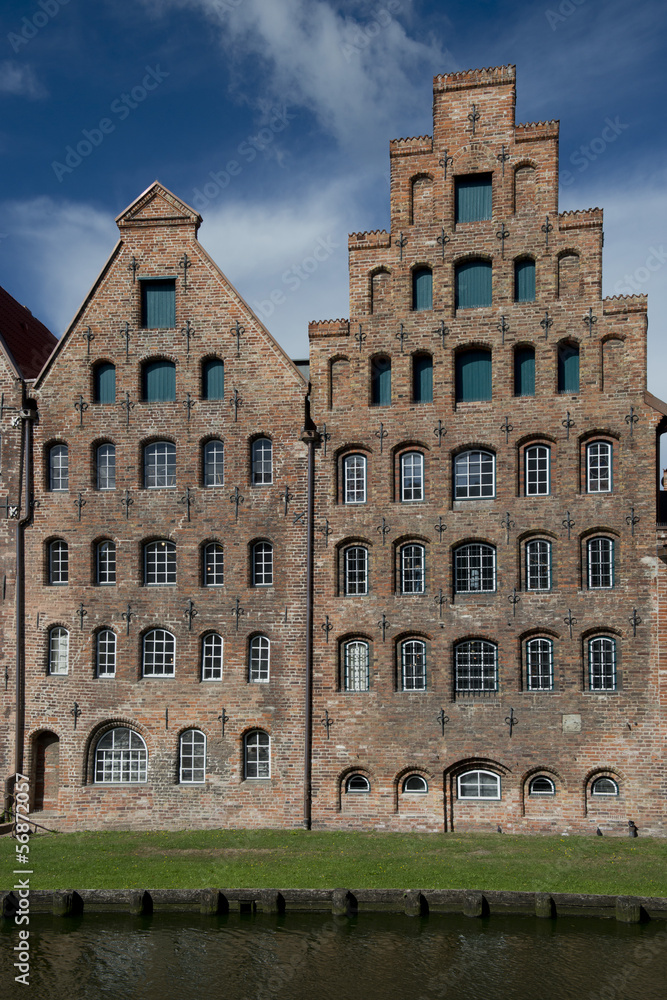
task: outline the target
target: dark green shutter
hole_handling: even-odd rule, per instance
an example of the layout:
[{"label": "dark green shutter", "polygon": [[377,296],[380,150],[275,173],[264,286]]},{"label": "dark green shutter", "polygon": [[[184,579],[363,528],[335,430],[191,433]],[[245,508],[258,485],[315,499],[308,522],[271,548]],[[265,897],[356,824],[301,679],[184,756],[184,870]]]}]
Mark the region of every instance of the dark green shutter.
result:
[{"label": "dark green shutter", "polygon": [[520,302],[535,301],[535,263],[531,260],[521,260],[516,262],[515,267],[515,301]]},{"label": "dark green shutter", "polygon": [[165,359],[145,364],[143,374],[143,392],[144,400],[149,402],[166,401],[174,401],[176,397],[175,380],[175,365]]},{"label": "dark green shutter", "polygon": [[423,268],[415,269],[412,276],[413,286],[413,301],[412,306],[413,310],[430,310],[433,308],[432,303],[432,272],[430,268],[425,267]]},{"label": "dark green shutter", "polygon": [[457,402],[462,402],[488,400],[492,399],[492,370],[491,355],[489,351],[477,349],[462,352],[457,355],[456,362],[456,396]]},{"label": "dark green shutter", "polygon": [[203,369],[203,399],[224,399],[224,363],[218,359],[205,362]]},{"label": "dark green shutter", "polygon": [[575,393],[579,393],[579,350],[576,345],[566,344],[559,347],[558,358],[558,386],[560,392]]},{"label": "dark green shutter", "polygon": [[433,364],[431,355],[416,355],[413,361],[413,398],[414,402],[433,402]]},{"label": "dark green shutter", "polygon": [[102,403],[115,403],[116,399],[116,375],[115,366],[111,363],[102,363],[97,366],[95,370],[94,381],[94,396],[95,402]]},{"label": "dark green shutter", "polygon": [[175,324],[175,281],[171,279],[147,281],[141,281],[142,301],[142,327],[147,328],[173,328]]},{"label": "dark green shutter", "polygon": [[372,363],[372,403],[378,405],[389,405],[391,402],[391,361],[387,358],[375,358]]},{"label": "dark green shutter", "polygon": [[533,348],[526,347],[516,349],[514,357],[514,394],[517,396],[535,396],[535,352]]},{"label": "dark green shutter", "polygon": [[492,302],[492,267],[490,262],[477,260],[472,260],[459,265],[456,270],[456,309],[490,306]]},{"label": "dark green shutter", "polygon": [[468,222],[492,219],[492,174],[479,174],[456,178],[456,222]]}]

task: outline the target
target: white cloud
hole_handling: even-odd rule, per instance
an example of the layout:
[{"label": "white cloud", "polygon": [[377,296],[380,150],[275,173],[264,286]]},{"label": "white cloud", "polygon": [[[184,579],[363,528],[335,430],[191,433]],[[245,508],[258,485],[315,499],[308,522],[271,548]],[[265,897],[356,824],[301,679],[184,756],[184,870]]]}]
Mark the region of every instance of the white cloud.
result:
[{"label": "white cloud", "polygon": [[41,98],[47,96],[46,90],[38,80],[30,64],[20,65],[12,61],[6,60],[0,63],[0,94],[4,94],[27,97],[31,99]]}]

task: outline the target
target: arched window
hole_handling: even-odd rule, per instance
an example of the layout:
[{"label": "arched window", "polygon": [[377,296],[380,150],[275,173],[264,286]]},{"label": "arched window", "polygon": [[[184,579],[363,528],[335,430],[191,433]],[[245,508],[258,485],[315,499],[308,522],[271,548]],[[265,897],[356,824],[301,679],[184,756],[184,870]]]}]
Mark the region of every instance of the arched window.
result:
[{"label": "arched window", "polygon": [[361,794],[370,793],[371,789],[370,783],[364,775],[358,774],[353,774],[346,779],[345,788],[346,793]]},{"label": "arched window", "polygon": [[619,787],[616,781],[609,777],[599,777],[592,782],[591,789],[591,794],[595,796],[618,796],[619,792]]},{"label": "arched window", "polygon": [[523,302],[534,301],[536,296],[535,269],[535,262],[531,259],[523,258],[516,261],[514,267],[514,298],[516,302]]},{"label": "arched window", "polygon": [[49,544],[49,572],[48,577],[50,585],[64,585],[68,584],[68,543],[61,539],[56,539]]},{"label": "arched window", "polygon": [[546,445],[532,445],[525,448],[524,456],[525,460],[525,496],[539,496],[548,495],[550,491],[550,448]]},{"label": "arched window", "polygon": [[401,674],[402,690],[407,691],[426,690],[426,643],[420,640],[408,640],[401,643],[400,649],[401,659]]},{"label": "arched window", "polygon": [[469,640],[456,645],[455,652],[456,691],[472,693],[486,691],[494,691],[498,690],[497,677],[497,648],[495,644],[484,640]]},{"label": "arched window", "polygon": [[517,347],[514,352],[514,396],[535,396],[535,351],[533,347],[527,346]]},{"label": "arched window", "polygon": [[564,393],[579,393],[579,347],[575,344],[569,343],[565,343],[558,346],[558,391]]},{"label": "arched window", "polygon": [[49,462],[49,490],[54,491],[67,491],[69,487],[68,468],[68,445],[60,443],[52,446],[49,450],[48,456]]},{"label": "arched window", "polygon": [[270,669],[270,641],[265,635],[256,635],[252,637],[249,646],[249,682],[254,683],[266,683],[269,681]]},{"label": "arched window", "polygon": [[109,362],[101,362],[95,366],[93,374],[93,399],[94,403],[113,404],[116,400],[116,370],[114,365]]},{"label": "arched window", "polygon": [[492,772],[484,770],[473,770],[458,776],[458,798],[500,800],[500,776]]},{"label": "arched window", "polygon": [[525,568],[526,590],[551,590],[551,542],[541,539],[532,539],[526,543],[525,551],[526,561]]},{"label": "arched window", "polygon": [[112,585],[116,585],[116,544],[111,540],[103,540],[96,545],[96,583],[101,586]]},{"label": "arched window", "polygon": [[614,587],[614,541],[607,537],[594,537],[587,542],[588,582],[589,589],[609,589]]},{"label": "arched window", "polygon": [[49,640],[49,646],[48,650],[49,660],[49,673],[52,675],[64,675],[68,673],[69,631],[61,626],[57,626],[50,629],[48,634]]},{"label": "arched window", "polygon": [[244,774],[246,779],[265,779],[270,778],[270,739],[267,733],[260,730],[255,730],[245,735],[244,743]]},{"label": "arched window", "polygon": [[431,355],[426,353],[413,355],[413,402],[418,403],[429,403],[433,402],[433,360]]},{"label": "arched window", "polygon": [[220,400],[224,398],[224,361],[217,359],[209,359],[202,364],[202,398],[208,400]]},{"label": "arched window", "polygon": [[141,292],[141,324],[143,328],[163,329],[175,327],[175,279],[171,278],[160,279],[140,280]]},{"label": "arched window", "polygon": [[343,459],[343,500],[345,504],[366,503],[366,476],[367,462],[366,457],[360,454],[350,454]]},{"label": "arched window", "polygon": [[96,452],[96,464],[97,486],[98,490],[113,490],[116,486],[116,449],[113,443],[106,442],[98,446]]},{"label": "arched window", "polygon": [[95,783],[141,783],[147,781],[147,764],[148,756],[145,742],[139,734],[125,727],[119,727],[106,732],[98,741],[95,752]]},{"label": "arched window", "polygon": [[594,691],[616,690],[616,642],[612,637],[601,636],[590,639],[588,643],[589,669],[589,690]]},{"label": "arched window", "polygon": [[252,582],[253,586],[269,586],[273,584],[273,546],[268,542],[262,541],[254,544],[252,550]]},{"label": "arched window", "polygon": [[492,306],[492,265],[490,261],[476,259],[463,262],[455,268],[455,309],[479,308]]},{"label": "arched window", "polygon": [[612,473],[613,465],[612,461],[613,451],[611,443],[603,441],[596,441],[588,444],[586,448],[586,487],[588,493],[603,493],[612,491]]},{"label": "arched window", "polygon": [[203,556],[203,581],[205,586],[222,586],[224,583],[224,553],[223,546],[219,543],[215,542],[211,542],[205,545]]},{"label": "arched window", "polygon": [[145,634],[143,641],[143,676],[148,677],[154,676],[158,677],[173,676],[175,671],[175,637],[169,632],[163,629],[153,629]]},{"label": "arched window", "polygon": [[390,296],[390,291],[391,285],[389,272],[383,269],[374,273],[371,278],[371,313],[380,313],[386,311],[390,306],[391,301]]},{"label": "arched window", "polygon": [[368,551],[366,547],[357,545],[346,548],[343,553],[344,563],[344,594],[349,595],[364,595],[368,593]]},{"label": "arched window", "polygon": [[157,586],[172,585],[176,583],[176,544],[170,540],[161,539],[148,543],[144,547],[144,586]]},{"label": "arched window", "polygon": [[455,551],[455,593],[466,593],[491,592],[496,590],[496,550],[492,545],[474,543],[459,547]]},{"label": "arched window", "polygon": [[420,501],[424,500],[424,455],[419,452],[405,452],[400,457],[401,502],[408,502]]},{"label": "arched window", "polygon": [[414,543],[400,547],[400,588],[402,594],[420,594],[425,592],[425,549],[423,545]]},{"label": "arched window", "polygon": [[201,731],[194,729],[182,732],[179,742],[179,783],[204,783],[206,772],[206,737]]},{"label": "arched window", "polygon": [[144,363],[142,370],[142,392],[144,402],[176,401],[175,363],[164,359]]},{"label": "arched window", "polygon": [[369,643],[359,640],[354,640],[345,643],[343,647],[343,686],[345,691],[361,692],[369,690]]},{"label": "arched window", "polygon": [[371,401],[372,405],[391,405],[391,359],[385,356],[378,356],[371,359]]},{"label": "arched window", "polygon": [[202,642],[202,680],[207,681],[218,681],[222,679],[223,666],[223,637],[217,633],[211,632],[204,636]]},{"label": "arched window", "polygon": [[110,629],[103,629],[98,632],[96,638],[96,671],[97,677],[114,677],[116,672],[116,634]]},{"label": "arched window", "polygon": [[428,784],[425,778],[417,774],[413,774],[405,777],[402,786],[402,790],[404,794],[426,794],[428,791]]},{"label": "arched window", "polygon": [[529,784],[529,796],[555,796],[556,790],[553,780],[543,775],[532,778]]},{"label": "arched window", "polygon": [[455,222],[460,223],[487,220],[492,218],[492,173],[480,173],[463,176],[455,178]]},{"label": "arched window", "polygon": [[262,437],[254,440],[252,444],[252,483],[255,485],[264,485],[272,483],[272,442],[269,438]]},{"label": "arched window", "polygon": [[172,488],[176,486],[176,447],[173,443],[166,441],[157,441],[146,445],[144,449],[144,487],[149,488]]},{"label": "arched window", "polygon": [[454,464],[454,496],[455,500],[468,499],[491,498],[495,496],[495,454],[484,451],[472,450],[460,453],[456,456]]},{"label": "arched window", "polygon": [[412,273],[412,309],[416,311],[429,310],[433,309],[432,298],[432,271],[430,267],[423,267],[415,268]]},{"label": "arched window", "polygon": [[209,440],[204,446],[203,452],[204,476],[204,486],[209,487],[224,486],[224,444],[222,440]]},{"label": "arched window", "polygon": [[527,685],[528,690],[541,691],[553,689],[553,642],[546,638],[532,638],[526,642],[526,663]]},{"label": "arched window", "polygon": [[456,355],[456,370],[455,374],[456,388],[456,403],[492,400],[492,357],[490,351],[482,349],[460,350]]}]

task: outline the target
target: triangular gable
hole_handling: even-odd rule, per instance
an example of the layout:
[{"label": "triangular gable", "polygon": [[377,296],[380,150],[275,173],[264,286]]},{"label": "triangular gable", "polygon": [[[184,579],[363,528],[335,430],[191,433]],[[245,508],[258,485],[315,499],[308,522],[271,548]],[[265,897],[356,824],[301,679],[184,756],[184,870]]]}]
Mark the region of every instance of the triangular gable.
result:
[{"label": "triangular gable", "polygon": [[132,226],[143,227],[164,224],[172,225],[176,224],[193,225],[196,232],[202,221],[202,217],[193,209],[156,180],[152,185],[148,188],[129,206],[115,220],[121,231],[123,227]]}]

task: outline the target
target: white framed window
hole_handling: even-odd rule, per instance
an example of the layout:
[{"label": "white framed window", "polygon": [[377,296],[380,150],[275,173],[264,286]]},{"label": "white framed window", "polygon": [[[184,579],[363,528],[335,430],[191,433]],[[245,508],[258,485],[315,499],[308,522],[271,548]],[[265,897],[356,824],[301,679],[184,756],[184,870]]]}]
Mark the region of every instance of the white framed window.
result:
[{"label": "white framed window", "polygon": [[145,634],[143,641],[143,677],[159,677],[174,676],[175,668],[175,637],[165,629],[154,629]]},{"label": "white framed window", "polygon": [[605,537],[597,537],[588,541],[587,546],[588,560],[588,589],[609,589],[614,587],[614,543],[612,539]]},{"label": "white framed window", "polygon": [[204,549],[203,567],[204,583],[205,586],[222,586],[224,583],[224,552],[223,547],[220,543],[214,542],[209,542]]},{"label": "white framed window", "polygon": [[271,777],[270,760],[270,738],[268,734],[260,730],[254,730],[246,735],[244,741],[244,775],[246,779],[266,779]]},{"label": "white framed window", "polygon": [[48,634],[49,644],[48,648],[49,652],[49,673],[52,675],[66,675],[68,671],[69,635],[68,630],[61,626],[57,626],[50,629]]},{"label": "white framed window", "polygon": [[531,779],[529,785],[529,796],[554,796],[556,792],[555,784],[552,779],[543,775],[539,775]]},{"label": "white framed window", "polygon": [[526,641],[526,665],[528,690],[535,691],[553,690],[553,642],[546,638],[534,638]]},{"label": "white framed window", "polygon": [[500,776],[492,772],[484,770],[473,770],[457,776],[458,798],[479,799],[488,799],[499,800],[501,796],[501,783]]},{"label": "white framed window", "polygon": [[206,775],[206,735],[199,730],[193,729],[182,732],[179,742],[179,781],[184,784],[195,783],[204,783]]},{"label": "white framed window", "polygon": [[265,586],[269,586],[273,584],[273,546],[268,542],[262,541],[254,544],[252,550],[252,582],[254,587]]},{"label": "white framed window", "polygon": [[344,550],[344,594],[349,595],[366,595],[368,591],[368,550],[363,546],[350,546]]},{"label": "white framed window", "polygon": [[210,440],[204,446],[203,452],[204,466],[204,485],[208,487],[224,486],[224,443],[220,440]]},{"label": "white framed window", "polygon": [[56,539],[49,544],[49,573],[48,577],[50,585],[57,586],[68,585],[68,545],[63,539]]},{"label": "white framed window", "polygon": [[116,453],[115,444],[106,442],[98,446],[96,453],[97,486],[98,490],[113,490],[116,486]]},{"label": "white framed window", "polygon": [[455,648],[455,675],[457,692],[471,692],[496,691],[498,687],[497,676],[497,645],[484,640],[470,640],[458,644]]},{"label": "white framed window", "polygon": [[116,635],[112,629],[103,629],[98,632],[96,638],[96,673],[98,677],[114,677],[116,672]]},{"label": "white framed window", "polygon": [[351,504],[365,503],[367,495],[366,491],[367,477],[367,460],[365,456],[360,454],[353,454],[345,457],[343,461],[343,503]]},{"label": "white framed window", "polygon": [[426,780],[423,776],[416,774],[405,776],[402,786],[402,790],[404,794],[426,794],[428,791],[428,784]]},{"label": "white framed window", "polygon": [[613,638],[601,636],[589,640],[588,644],[589,666],[589,690],[594,691],[616,690],[616,643]]},{"label": "white framed window", "polygon": [[272,483],[272,442],[269,438],[262,437],[254,440],[252,444],[252,483],[255,485],[264,485]]},{"label": "white framed window", "polygon": [[148,754],[144,740],[139,734],[125,727],[120,727],[111,730],[103,735],[97,743],[95,754],[95,783],[144,783],[147,779],[147,768]]},{"label": "white framed window", "polygon": [[111,540],[103,540],[98,543],[96,547],[96,583],[101,586],[116,585],[116,544]]},{"label": "white framed window", "polygon": [[69,487],[68,458],[68,446],[65,444],[54,444],[49,450],[48,456],[49,464],[49,491],[67,491]]},{"label": "white framed window", "polygon": [[494,547],[486,544],[475,543],[462,546],[455,550],[455,593],[468,593],[491,592],[496,590],[496,551]]},{"label": "white framed window", "polygon": [[161,539],[145,544],[144,549],[144,586],[159,586],[174,585],[176,581],[176,546],[174,542],[165,539]]},{"label": "white framed window", "polygon": [[345,784],[345,789],[346,793],[357,794],[368,794],[371,790],[370,782],[364,775],[358,774],[353,774],[348,777]]},{"label": "white framed window", "polygon": [[470,450],[456,456],[454,464],[454,499],[470,499],[491,498],[495,497],[495,455],[489,452],[478,450]]},{"label": "white framed window", "polygon": [[591,789],[591,794],[595,796],[619,796],[619,787],[617,782],[609,777],[605,776],[597,778],[592,782]]},{"label": "white framed window", "polygon": [[550,491],[550,448],[545,445],[533,445],[525,448],[525,496],[534,496],[548,495]]},{"label": "white framed window", "polygon": [[420,544],[413,544],[401,546],[400,553],[400,570],[401,594],[420,594],[425,592],[425,547]]},{"label": "white framed window", "polygon": [[256,635],[250,640],[249,651],[249,682],[254,683],[268,683],[270,671],[270,641],[265,635]]},{"label": "white framed window", "polygon": [[146,445],[144,449],[144,486],[151,489],[164,488],[174,488],[176,484],[176,447],[172,442],[164,441],[157,441]]},{"label": "white framed window", "polygon": [[407,691],[426,690],[426,643],[420,640],[409,640],[401,643],[401,670],[402,690]]},{"label": "white framed window", "polygon": [[369,690],[369,643],[359,640],[354,640],[345,643],[343,648],[344,670],[343,685],[345,691],[357,692]]},{"label": "white framed window", "polygon": [[401,496],[401,502],[423,501],[424,497],[424,455],[418,452],[407,452],[401,456],[400,462]]},{"label": "white framed window", "polygon": [[202,680],[218,681],[222,680],[223,666],[223,637],[217,633],[213,632],[205,635],[202,641]]},{"label": "white framed window", "polygon": [[602,441],[596,441],[587,445],[586,452],[587,493],[600,493],[612,491],[612,463],[613,451],[611,443]]},{"label": "white framed window", "polygon": [[525,552],[526,590],[546,591],[551,589],[551,542],[541,539],[534,539],[526,542]]}]

